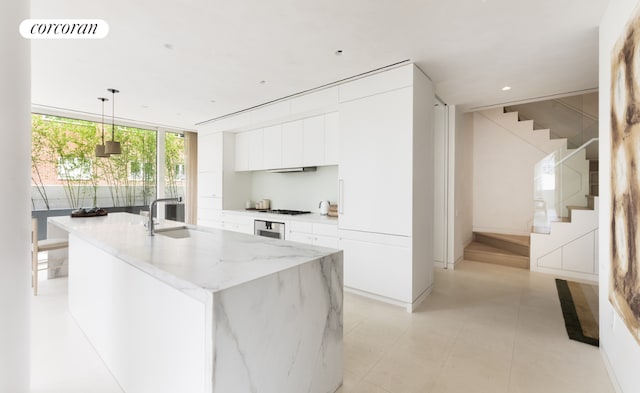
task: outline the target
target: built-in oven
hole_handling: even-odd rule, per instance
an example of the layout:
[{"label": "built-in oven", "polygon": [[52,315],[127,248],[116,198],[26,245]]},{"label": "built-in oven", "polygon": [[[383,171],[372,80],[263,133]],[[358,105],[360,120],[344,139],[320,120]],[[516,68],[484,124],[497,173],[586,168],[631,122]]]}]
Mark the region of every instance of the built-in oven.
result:
[{"label": "built-in oven", "polygon": [[260,236],[284,240],[285,236],[285,224],[282,222],[271,221],[265,220],[254,220],[254,234]]}]

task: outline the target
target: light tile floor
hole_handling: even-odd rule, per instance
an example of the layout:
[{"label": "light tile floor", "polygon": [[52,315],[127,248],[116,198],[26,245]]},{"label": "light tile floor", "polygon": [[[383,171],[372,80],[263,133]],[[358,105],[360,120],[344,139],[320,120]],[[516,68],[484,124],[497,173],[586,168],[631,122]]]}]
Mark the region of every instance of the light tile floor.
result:
[{"label": "light tile floor", "polygon": [[[408,314],[403,309],[349,294],[345,295],[344,337],[345,345],[345,364],[344,385],[338,393],[557,393],[614,393],[598,348],[567,339],[553,277],[512,268],[465,261],[454,270],[436,269],[434,291],[414,314]],[[58,279],[41,283],[41,295],[32,302],[32,393],[123,393],[76,325],[66,309],[66,279]]]}]

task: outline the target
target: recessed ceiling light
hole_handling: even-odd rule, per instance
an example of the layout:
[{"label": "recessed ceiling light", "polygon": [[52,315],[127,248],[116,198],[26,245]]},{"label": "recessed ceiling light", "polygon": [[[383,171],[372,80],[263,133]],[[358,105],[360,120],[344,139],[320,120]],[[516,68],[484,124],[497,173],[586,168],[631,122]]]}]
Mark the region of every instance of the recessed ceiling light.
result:
[{"label": "recessed ceiling light", "polygon": [[169,43],[165,43],[163,46],[164,46],[164,48],[171,50],[173,49],[173,45]]},{"label": "recessed ceiling light", "polygon": [[266,80],[262,80],[258,83],[260,84],[264,84],[262,85],[266,84]]},{"label": "recessed ceiling light", "polygon": [[512,89],[511,86],[505,86],[500,90],[504,91],[508,91]]},{"label": "recessed ceiling light", "polygon": [[343,54],[343,50],[337,50],[335,53],[336,56],[341,56]]}]

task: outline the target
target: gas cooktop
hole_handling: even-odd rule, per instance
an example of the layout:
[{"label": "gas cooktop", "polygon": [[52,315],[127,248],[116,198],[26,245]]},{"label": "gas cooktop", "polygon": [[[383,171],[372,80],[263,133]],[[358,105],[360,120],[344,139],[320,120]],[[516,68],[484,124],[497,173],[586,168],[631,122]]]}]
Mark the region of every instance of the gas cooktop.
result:
[{"label": "gas cooktop", "polygon": [[272,210],[257,210],[260,212],[270,213],[275,214],[296,215],[305,214],[309,214],[312,212],[308,211],[289,210],[283,209],[276,209]]}]

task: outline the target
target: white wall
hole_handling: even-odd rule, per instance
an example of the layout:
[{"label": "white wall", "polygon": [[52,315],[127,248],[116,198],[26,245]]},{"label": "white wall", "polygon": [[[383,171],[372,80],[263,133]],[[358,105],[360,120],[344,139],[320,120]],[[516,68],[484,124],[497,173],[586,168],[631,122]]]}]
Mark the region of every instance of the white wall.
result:
[{"label": "white wall", "polygon": [[453,122],[450,121],[450,125],[455,137],[454,143],[455,149],[454,153],[455,157],[454,164],[455,168],[451,168],[449,173],[454,173],[454,206],[452,206],[454,227],[453,236],[453,258],[452,262],[456,263],[463,258],[464,251],[464,247],[472,241],[473,233],[473,182],[474,170],[473,166],[474,148],[473,114],[463,112],[458,108],[454,107],[450,107],[450,111],[454,112],[452,118]]},{"label": "white wall", "polygon": [[271,199],[271,209],[285,209],[318,211],[318,205],[320,200],[328,200],[333,204],[337,203],[338,187],[338,166],[322,166],[317,168],[317,172],[293,173],[269,173],[265,171],[258,171],[251,173],[251,191],[250,198],[254,203],[261,199]]},{"label": "white wall", "polygon": [[2,247],[0,283],[0,392],[23,393],[29,392],[30,344],[30,212],[29,200],[30,192],[31,137],[30,108],[30,85],[29,42],[18,35],[18,27],[21,21],[29,17],[29,0],[18,0],[3,3],[0,15],[0,46],[3,50],[3,57],[0,63],[0,133],[4,141],[0,145],[0,184],[4,185],[4,191],[0,197],[0,202],[6,207],[3,212],[0,236]]},{"label": "white wall", "polygon": [[[430,151],[443,150],[442,147],[435,147],[434,138],[435,119],[434,114],[435,95],[432,82],[421,70],[414,66],[413,71],[413,131],[412,152],[413,158],[412,169],[413,173],[412,218],[412,251],[412,302],[419,304],[421,296],[425,296],[432,291],[434,279],[434,249],[444,245],[434,246],[434,230],[443,231],[444,221],[434,225],[434,189],[439,186],[434,184],[435,158],[438,154],[424,154]],[[444,162],[438,170],[444,171]],[[445,138],[440,138],[443,145]],[[439,201],[444,207],[444,200]],[[391,206],[391,215],[394,207]]]},{"label": "white wall", "polygon": [[542,150],[518,137],[511,131],[492,121],[480,112],[475,112],[473,116],[473,230],[490,232],[529,235],[531,229],[533,213],[533,183],[534,165],[546,155]]},{"label": "white wall", "polygon": [[609,370],[613,381],[617,388],[618,392],[629,393],[640,392],[640,380],[637,375],[640,363],[640,347],[629,332],[624,323],[613,309],[608,300],[610,265],[610,215],[611,189],[610,174],[611,170],[610,157],[610,116],[611,52],[614,44],[624,29],[628,19],[634,14],[634,10],[640,2],[636,0],[619,0],[610,2],[600,25],[599,85],[600,99],[599,105],[600,111],[599,121],[600,137],[599,149],[600,159],[599,163],[600,205],[599,267],[600,271],[599,287],[600,293],[600,346],[604,359],[610,366]]},{"label": "white wall", "polygon": [[447,211],[446,207],[447,197],[447,180],[446,176],[447,158],[447,120],[448,108],[442,103],[436,102],[433,111],[434,122],[433,133],[433,196],[434,202],[433,215],[434,219],[433,230],[433,257],[435,265],[440,267],[444,267],[446,255],[446,248],[447,236],[446,229]]}]

